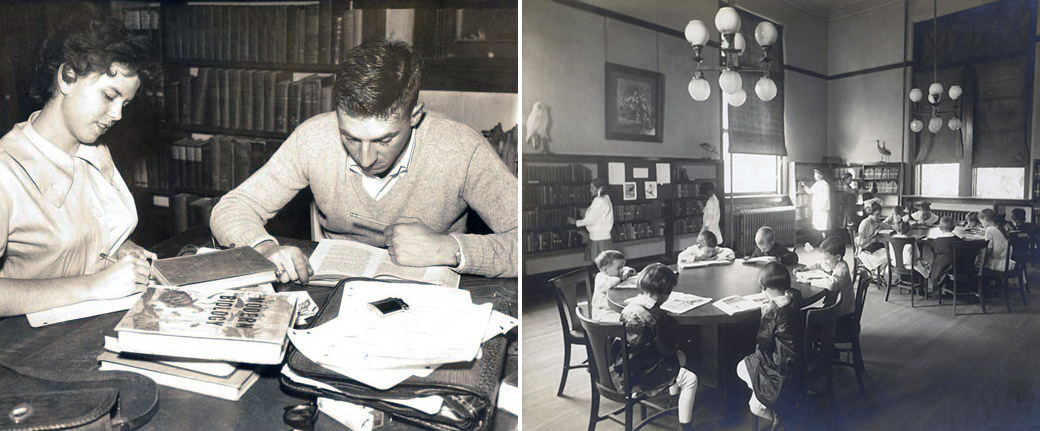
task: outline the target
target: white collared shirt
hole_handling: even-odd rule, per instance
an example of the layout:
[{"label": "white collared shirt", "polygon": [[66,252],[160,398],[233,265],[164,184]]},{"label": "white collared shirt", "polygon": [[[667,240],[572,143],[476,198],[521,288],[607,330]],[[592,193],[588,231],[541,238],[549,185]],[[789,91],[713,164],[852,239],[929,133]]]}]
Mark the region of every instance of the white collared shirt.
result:
[{"label": "white collared shirt", "polygon": [[409,165],[415,144],[415,134],[413,129],[406,147],[397,161],[390,169],[386,176],[382,178],[366,174],[352,157],[348,153],[347,164],[350,171],[360,175],[362,185],[366,192],[375,200],[379,200],[388,193],[397,182],[400,177],[406,173]]}]

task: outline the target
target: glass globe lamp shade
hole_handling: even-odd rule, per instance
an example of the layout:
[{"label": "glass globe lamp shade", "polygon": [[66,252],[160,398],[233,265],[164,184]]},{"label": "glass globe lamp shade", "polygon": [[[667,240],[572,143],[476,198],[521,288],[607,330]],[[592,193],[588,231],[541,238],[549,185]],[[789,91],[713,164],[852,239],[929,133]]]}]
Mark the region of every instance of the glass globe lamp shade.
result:
[{"label": "glass globe lamp shade", "polygon": [[741,33],[735,33],[734,38],[733,47],[738,53],[743,54],[746,47],[746,41],[744,37]]},{"label": "glass globe lamp shade", "polygon": [[928,123],[928,127],[929,131],[933,133],[937,133],[941,129],[943,121],[940,117],[932,117]]},{"label": "glass globe lamp shade", "polygon": [[725,95],[724,97],[727,103],[735,107],[739,107],[743,105],[747,98],[747,94],[743,89],[738,92],[733,94]]},{"label": "glass globe lamp shade", "polygon": [[948,126],[951,130],[956,131],[960,129],[961,125],[961,121],[958,117],[954,117],[949,120],[948,125]]},{"label": "glass globe lamp shade", "polygon": [[708,28],[706,26],[701,20],[690,20],[685,29],[685,37],[690,44],[694,46],[702,46],[706,44],[709,38]]},{"label": "glass globe lamp shade", "polygon": [[962,89],[959,85],[954,85],[949,88],[948,93],[951,100],[957,100],[963,94],[963,90]]},{"label": "glass globe lamp shade", "polygon": [[724,93],[731,95],[741,90],[742,84],[742,78],[738,72],[730,70],[724,70],[720,75],[719,80],[719,84]]},{"label": "glass globe lamp shade", "polygon": [[763,77],[756,83],[755,90],[756,95],[763,101],[771,101],[777,95],[777,88],[774,81],[767,77]]},{"label": "glass globe lamp shade", "polygon": [[941,92],[937,94],[931,94],[931,92],[928,96],[928,101],[932,104],[938,104],[942,93]]},{"label": "glass globe lamp shade", "polygon": [[731,7],[724,7],[719,9],[715,18],[715,24],[718,31],[723,34],[732,34],[738,32],[741,26],[741,22],[737,11]]},{"label": "glass globe lamp shade", "polygon": [[913,132],[920,132],[923,128],[923,123],[920,119],[916,119],[911,122],[910,127]]},{"label": "glass globe lamp shade", "polygon": [[909,93],[909,99],[913,102],[917,102],[921,100],[923,96],[923,94],[921,90],[917,88],[913,88]]},{"label": "glass globe lamp shade", "polygon": [[702,77],[694,77],[688,85],[688,91],[692,98],[697,101],[704,101],[710,96],[711,92],[710,85],[707,80]]},{"label": "glass globe lamp shade", "polygon": [[936,82],[937,83],[932,83],[929,87],[929,95],[941,95],[943,92],[943,87],[940,83]]},{"label": "glass globe lamp shade", "polygon": [[777,41],[778,33],[776,27],[770,22],[764,21],[759,23],[755,30],[755,38],[759,45],[764,47],[773,45]]}]

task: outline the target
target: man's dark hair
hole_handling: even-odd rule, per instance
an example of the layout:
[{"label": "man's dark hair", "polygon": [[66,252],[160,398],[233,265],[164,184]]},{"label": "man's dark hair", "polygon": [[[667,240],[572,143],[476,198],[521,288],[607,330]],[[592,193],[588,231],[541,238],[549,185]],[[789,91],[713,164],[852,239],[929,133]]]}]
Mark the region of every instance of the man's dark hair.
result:
[{"label": "man's dark hair", "polygon": [[404,42],[379,40],[365,43],[346,52],[342,57],[335,76],[334,93],[338,109],[352,115],[368,117],[389,118],[400,114],[409,115],[417,102],[421,76],[421,58],[415,50]]},{"label": "man's dark hair", "polygon": [[142,87],[146,86],[148,78],[156,73],[158,66],[151,56],[146,36],[130,34],[121,21],[109,15],[97,12],[75,14],[64,22],[57,30],[44,41],[40,53],[40,60],[36,65],[30,96],[41,106],[47,102],[57,87],[56,75],[61,67],[65,65],[60,78],[68,82],[93,73],[104,73],[114,77],[113,64],[119,64],[126,67],[132,76],[140,75]]},{"label": "man's dark hair", "polygon": [[639,276],[636,283],[640,290],[650,293],[661,295],[669,295],[677,283],[677,276],[675,272],[662,264],[658,263],[653,263],[645,267]]}]

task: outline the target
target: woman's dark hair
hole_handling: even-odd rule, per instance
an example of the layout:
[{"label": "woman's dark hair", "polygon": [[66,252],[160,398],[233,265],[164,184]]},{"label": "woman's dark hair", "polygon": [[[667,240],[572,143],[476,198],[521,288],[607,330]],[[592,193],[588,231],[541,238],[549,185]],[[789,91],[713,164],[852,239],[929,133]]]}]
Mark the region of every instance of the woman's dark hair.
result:
[{"label": "woman's dark hair", "polygon": [[985,208],[979,212],[979,216],[978,216],[980,220],[987,220],[994,224],[997,229],[1002,235],[1006,239],[1010,238],[1006,228],[1006,226],[1002,223],[998,222],[997,216],[994,210],[989,208]]},{"label": "woman's dark hair", "polygon": [[702,196],[709,196],[715,193],[716,187],[713,182],[705,182],[700,184],[699,191]]},{"label": "woman's dark hair", "polygon": [[131,76],[139,75],[144,87],[150,77],[156,73],[157,64],[151,56],[146,36],[131,34],[118,19],[100,12],[75,13],[43,42],[40,52],[40,60],[35,67],[34,81],[29,94],[40,107],[48,101],[57,87],[56,77],[61,67],[61,79],[72,83],[78,78],[94,73],[105,73],[113,77],[118,72],[112,69],[113,64],[120,64],[128,70]]},{"label": "woman's dark hair", "polygon": [[591,184],[597,189],[597,197],[606,195],[608,191],[609,187],[609,183],[607,178],[601,178],[594,179]]},{"label": "woman's dark hair", "polygon": [[791,287],[791,281],[789,272],[785,266],[777,262],[769,262],[760,272],[758,282],[764,288],[770,288],[784,290]]},{"label": "woman's dark hair", "polygon": [[636,283],[640,290],[659,295],[669,295],[677,283],[677,277],[676,273],[661,263],[652,263],[645,267],[638,277]]},{"label": "woman's dark hair", "polygon": [[421,59],[414,49],[404,42],[379,40],[365,43],[346,52],[342,57],[335,75],[334,95],[338,109],[350,114],[367,117],[390,118],[399,114],[409,115],[417,103],[421,76]]}]

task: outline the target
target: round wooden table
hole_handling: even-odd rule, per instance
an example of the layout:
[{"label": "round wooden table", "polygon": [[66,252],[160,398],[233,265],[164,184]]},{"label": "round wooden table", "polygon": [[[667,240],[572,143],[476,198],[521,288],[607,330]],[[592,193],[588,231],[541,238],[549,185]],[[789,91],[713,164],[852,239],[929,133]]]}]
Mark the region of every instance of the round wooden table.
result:
[{"label": "round wooden table", "polygon": [[[745,356],[754,350],[755,343],[754,339],[761,313],[756,310],[730,316],[711,304],[706,304],[679,315],[674,315],[677,324],[690,329],[690,336],[699,331],[699,349],[695,352],[685,352],[687,357],[699,357],[699,367],[696,371],[700,383],[720,390],[725,401],[722,422],[727,423],[736,419],[737,412],[746,408],[747,398],[735,396],[747,391],[739,388],[744,385],[736,377],[736,364]],[[742,259],[737,259],[733,264],[680,270],[675,291],[711,298],[713,302],[731,295],[749,295],[761,292],[758,282],[761,265],[744,265]],[[823,298],[827,290],[796,282],[792,273],[792,287],[800,291],[802,295],[802,306],[811,304]],[[611,307],[619,312],[623,309],[625,300],[639,294],[638,289],[608,289],[607,294]]]}]

